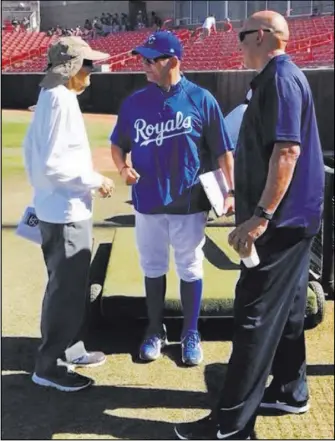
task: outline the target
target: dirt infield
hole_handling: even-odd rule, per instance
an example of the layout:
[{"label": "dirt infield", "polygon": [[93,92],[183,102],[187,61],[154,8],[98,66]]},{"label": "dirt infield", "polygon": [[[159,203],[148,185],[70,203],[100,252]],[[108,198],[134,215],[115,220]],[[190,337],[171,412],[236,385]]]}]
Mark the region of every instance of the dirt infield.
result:
[{"label": "dirt infield", "polygon": [[102,148],[97,148],[92,152],[93,162],[95,169],[102,172],[102,171],[107,172],[113,172],[117,171],[117,169],[113,160],[111,156],[111,153],[110,148],[106,147],[100,147]]}]

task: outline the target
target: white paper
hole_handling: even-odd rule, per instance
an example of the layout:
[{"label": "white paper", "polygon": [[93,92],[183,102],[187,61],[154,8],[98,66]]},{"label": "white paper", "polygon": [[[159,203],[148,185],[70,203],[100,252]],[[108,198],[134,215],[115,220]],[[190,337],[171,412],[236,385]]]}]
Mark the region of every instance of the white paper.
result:
[{"label": "white paper", "polygon": [[67,361],[70,362],[71,362],[85,355],[86,354],[86,350],[83,341],[79,341],[70,347],[65,350],[65,356]]},{"label": "white paper", "polygon": [[260,261],[256,248],[253,246],[250,256],[246,257],[241,259],[247,268],[253,268],[259,265]]},{"label": "white paper", "polygon": [[224,200],[229,190],[228,184],[222,171],[220,169],[205,173],[199,176],[200,181],[216,215],[220,217],[225,214],[224,211]]},{"label": "white paper", "polygon": [[25,211],[16,230],[17,235],[35,243],[41,245],[42,241],[40,229],[38,223],[39,223],[34,207],[28,206]]}]

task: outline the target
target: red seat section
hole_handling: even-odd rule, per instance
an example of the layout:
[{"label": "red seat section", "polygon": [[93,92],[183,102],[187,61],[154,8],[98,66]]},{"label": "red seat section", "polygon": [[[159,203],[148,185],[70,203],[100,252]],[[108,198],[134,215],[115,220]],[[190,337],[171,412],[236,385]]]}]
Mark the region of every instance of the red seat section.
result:
[{"label": "red seat section", "polygon": [[36,72],[43,70],[45,67],[45,56],[48,46],[57,38],[53,36],[49,37],[43,32],[10,32],[2,31],[2,67],[3,71],[29,71],[29,69],[25,69],[27,63],[32,64],[37,56],[38,60],[43,54],[43,68],[42,64]]},{"label": "red seat section", "polygon": [[[242,58],[238,43],[238,33],[235,29],[228,33],[223,31],[211,35],[204,40],[201,39],[201,29],[196,32],[184,29],[174,31],[182,41],[184,46],[184,57],[181,68],[185,71],[227,70],[232,69],[243,69]],[[334,66],[334,16],[313,17],[290,19],[289,23],[291,36],[287,50],[297,64],[302,67],[327,66]],[[2,31],[2,55],[3,71],[22,72],[38,72],[43,71],[47,64],[46,55],[48,45],[58,37],[47,37],[45,33],[10,32]],[[130,50],[143,43],[152,31],[145,29],[131,32],[122,32],[88,42],[92,47],[98,50],[109,53],[111,57],[108,61],[111,72],[134,72],[143,70],[142,63],[140,57],[132,56]]]}]

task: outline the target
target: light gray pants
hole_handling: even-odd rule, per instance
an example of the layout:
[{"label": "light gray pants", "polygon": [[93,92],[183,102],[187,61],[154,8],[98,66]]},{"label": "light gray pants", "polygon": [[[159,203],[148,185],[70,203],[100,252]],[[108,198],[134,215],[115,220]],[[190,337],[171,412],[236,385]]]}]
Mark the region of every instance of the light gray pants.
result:
[{"label": "light gray pants", "polygon": [[66,224],[55,224],[39,221],[42,238],[42,249],[48,273],[48,281],[43,301],[41,319],[41,328],[42,342],[39,348],[36,362],[35,371],[39,376],[56,370],[57,358],[63,357],[65,350],[79,339],[85,321],[89,298],[88,286],[92,244],[92,219]]}]

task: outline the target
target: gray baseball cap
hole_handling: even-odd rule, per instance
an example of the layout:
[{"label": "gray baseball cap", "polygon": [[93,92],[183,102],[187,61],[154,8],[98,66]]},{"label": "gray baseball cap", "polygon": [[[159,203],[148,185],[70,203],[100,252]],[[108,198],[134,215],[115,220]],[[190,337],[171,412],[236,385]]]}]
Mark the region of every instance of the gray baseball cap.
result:
[{"label": "gray baseball cap", "polygon": [[45,77],[39,85],[44,88],[50,89],[62,84],[66,84],[70,78],[76,75],[83,66],[84,60],[88,60],[92,62],[104,60],[110,57],[109,54],[93,50],[81,37],[75,36],[61,37],[57,42],[51,45],[48,50],[48,66]]}]

